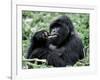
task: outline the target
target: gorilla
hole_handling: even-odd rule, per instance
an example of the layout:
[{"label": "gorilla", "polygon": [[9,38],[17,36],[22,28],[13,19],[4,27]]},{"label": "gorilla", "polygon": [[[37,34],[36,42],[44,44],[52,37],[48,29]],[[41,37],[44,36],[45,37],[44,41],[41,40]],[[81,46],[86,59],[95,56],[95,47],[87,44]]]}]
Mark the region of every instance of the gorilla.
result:
[{"label": "gorilla", "polygon": [[51,65],[55,67],[59,67],[72,66],[79,60],[83,58],[84,58],[84,53],[83,49],[84,47],[81,40],[77,34],[75,32],[74,27],[71,20],[70,19],[70,18],[64,15],[65,16],[61,16],[55,20],[50,24],[50,29],[49,29],[50,31],[48,32],[44,30],[39,31],[35,33],[36,34],[32,37],[31,42],[31,44],[29,48],[27,58],[30,59],[36,58],[41,59],[46,59],[48,63],[48,65]]}]

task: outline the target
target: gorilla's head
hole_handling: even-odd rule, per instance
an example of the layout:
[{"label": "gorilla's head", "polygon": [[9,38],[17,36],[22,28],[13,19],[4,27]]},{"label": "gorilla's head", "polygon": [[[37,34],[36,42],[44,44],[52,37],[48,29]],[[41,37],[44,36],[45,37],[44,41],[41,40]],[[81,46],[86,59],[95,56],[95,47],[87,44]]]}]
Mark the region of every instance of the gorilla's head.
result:
[{"label": "gorilla's head", "polygon": [[[61,17],[59,17],[58,19],[55,20],[50,24],[50,35],[55,36],[55,37],[53,37],[50,40],[52,44],[57,45],[57,46],[61,46],[66,40],[68,40],[69,37],[70,37],[73,33],[74,32],[74,27],[73,27],[72,21],[67,16],[61,16]],[[56,35],[56,36],[55,35]]]}]

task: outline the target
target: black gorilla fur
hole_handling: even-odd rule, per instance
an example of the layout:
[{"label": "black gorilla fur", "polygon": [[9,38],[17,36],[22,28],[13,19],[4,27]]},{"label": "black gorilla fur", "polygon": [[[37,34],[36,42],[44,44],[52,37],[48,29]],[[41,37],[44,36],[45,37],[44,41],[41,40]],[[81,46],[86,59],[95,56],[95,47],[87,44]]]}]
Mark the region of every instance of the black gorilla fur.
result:
[{"label": "black gorilla fur", "polygon": [[[37,32],[36,33],[32,38],[30,48],[29,48],[27,57],[28,59],[37,58],[42,59],[46,59],[48,63],[48,65],[51,65],[55,67],[60,67],[69,66],[69,65],[71,66],[75,64],[78,60],[83,58],[84,56],[83,49],[83,45],[81,40],[77,35],[76,33],[75,35],[74,27],[71,20],[66,16],[62,16],[60,17],[54,21],[50,25],[50,33],[48,33],[48,32],[44,30]],[[53,30],[55,29],[58,29],[58,31],[56,31],[53,35],[57,35],[57,37],[48,38],[48,35],[52,35]]]}]

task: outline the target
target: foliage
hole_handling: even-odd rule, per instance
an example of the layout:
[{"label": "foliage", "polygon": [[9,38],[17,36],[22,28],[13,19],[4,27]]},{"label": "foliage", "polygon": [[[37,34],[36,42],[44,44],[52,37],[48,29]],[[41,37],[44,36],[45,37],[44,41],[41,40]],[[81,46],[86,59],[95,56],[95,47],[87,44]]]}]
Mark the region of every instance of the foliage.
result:
[{"label": "foliage", "polygon": [[[86,57],[82,60],[76,63],[75,66],[85,66],[89,65],[89,18],[89,14],[85,13],[69,13],[53,12],[46,12],[30,11],[22,11],[22,38],[23,54],[22,54],[25,58],[30,42],[31,36],[35,34],[34,33],[40,30],[44,30],[42,29],[49,31],[49,26],[52,21],[56,19],[54,18],[57,18],[62,15],[67,15],[72,20],[73,24],[75,27],[76,32],[78,32],[80,37],[81,37],[82,40],[84,45],[85,49],[88,49],[88,51],[84,51],[86,52]],[[43,65],[39,66],[41,67],[45,66]],[[35,65],[36,67],[36,64]],[[34,66],[33,67],[34,69]]]}]

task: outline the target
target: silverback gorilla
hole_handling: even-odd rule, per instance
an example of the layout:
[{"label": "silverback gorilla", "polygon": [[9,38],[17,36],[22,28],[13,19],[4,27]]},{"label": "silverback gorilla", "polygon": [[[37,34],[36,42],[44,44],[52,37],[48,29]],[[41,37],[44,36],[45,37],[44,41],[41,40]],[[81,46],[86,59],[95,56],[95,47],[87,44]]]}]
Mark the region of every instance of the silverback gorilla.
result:
[{"label": "silverback gorilla", "polygon": [[59,67],[72,66],[80,59],[82,59],[84,57],[83,46],[81,39],[79,38],[77,34],[75,34],[74,27],[71,20],[66,16],[61,16],[50,24],[50,32],[44,31],[46,30],[41,30],[41,31],[34,33],[36,34],[32,37],[31,42],[31,44],[28,51],[27,58],[28,59],[38,58],[39,59],[46,59],[48,63],[48,65],[51,65],[55,67]]}]

